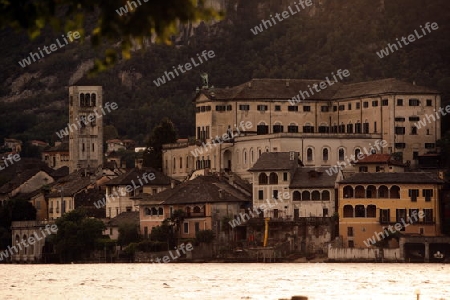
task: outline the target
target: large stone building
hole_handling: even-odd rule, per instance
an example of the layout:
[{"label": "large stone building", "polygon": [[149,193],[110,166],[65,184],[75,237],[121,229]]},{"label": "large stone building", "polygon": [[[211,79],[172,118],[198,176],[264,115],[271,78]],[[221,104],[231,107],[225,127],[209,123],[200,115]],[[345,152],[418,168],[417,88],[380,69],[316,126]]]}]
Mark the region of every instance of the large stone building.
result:
[{"label": "large stone building", "polygon": [[[164,145],[163,164],[165,173],[178,179],[184,179],[197,169],[208,168],[215,172],[228,170],[236,173],[244,178],[251,180],[251,176],[247,171],[256,161],[262,152],[298,152],[305,165],[328,167],[340,162],[348,162],[350,157],[365,149],[371,149],[377,140],[386,140],[386,147],[375,149],[377,153],[396,153],[400,160],[414,167],[419,156],[436,150],[436,142],[440,137],[440,121],[436,116],[441,104],[440,96],[437,91],[395,79],[387,79],[351,84],[344,84],[337,82],[314,94],[310,92],[321,80],[275,79],[254,79],[239,86],[218,89],[206,88],[200,90],[195,99],[196,111],[196,144],[187,142]],[[416,127],[415,123],[425,118],[428,123],[420,128]],[[292,98],[298,95],[306,97],[298,103],[293,103]]]}]

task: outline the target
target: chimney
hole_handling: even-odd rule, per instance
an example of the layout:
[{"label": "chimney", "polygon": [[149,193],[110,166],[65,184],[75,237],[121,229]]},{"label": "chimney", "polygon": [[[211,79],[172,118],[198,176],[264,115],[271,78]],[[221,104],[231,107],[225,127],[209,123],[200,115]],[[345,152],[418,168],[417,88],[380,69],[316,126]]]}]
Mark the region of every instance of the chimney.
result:
[{"label": "chimney", "polygon": [[233,185],[234,179],[234,178],[233,174],[230,174],[229,177],[229,184],[232,185]]},{"label": "chimney", "polygon": [[248,88],[251,88],[252,86],[252,81],[249,81],[248,84]]}]

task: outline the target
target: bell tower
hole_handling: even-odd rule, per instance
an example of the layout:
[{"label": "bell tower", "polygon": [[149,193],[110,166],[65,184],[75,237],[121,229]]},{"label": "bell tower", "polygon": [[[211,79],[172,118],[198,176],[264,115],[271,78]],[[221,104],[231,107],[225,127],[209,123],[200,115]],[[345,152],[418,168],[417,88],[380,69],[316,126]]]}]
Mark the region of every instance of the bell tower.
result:
[{"label": "bell tower", "polygon": [[103,164],[103,117],[104,111],[102,108],[103,103],[102,92],[102,86],[69,86],[69,125],[72,127],[69,133],[69,171],[72,172],[81,168],[96,168]]}]

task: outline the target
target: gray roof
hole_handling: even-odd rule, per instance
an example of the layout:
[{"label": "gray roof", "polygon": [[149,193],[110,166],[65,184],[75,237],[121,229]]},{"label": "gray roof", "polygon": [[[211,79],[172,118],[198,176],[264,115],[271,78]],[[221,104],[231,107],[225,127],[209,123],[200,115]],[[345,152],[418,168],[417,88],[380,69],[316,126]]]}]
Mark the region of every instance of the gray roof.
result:
[{"label": "gray roof", "polygon": [[249,172],[264,171],[277,171],[292,170],[298,166],[299,164],[302,165],[302,163],[298,158],[298,153],[294,151],[294,159],[290,161],[290,152],[265,152],[261,154],[254,166],[248,170]]},{"label": "gray roof", "polygon": [[[109,186],[118,185],[130,185],[134,182],[137,185],[139,185],[139,178],[143,182],[144,186],[161,185],[170,185],[172,180],[171,178],[164,174],[152,168],[140,169],[135,168],[105,183],[105,185]],[[142,178],[144,173],[150,174],[154,172],[155,178],[154,180],[147,179],[147,184]]]},{"label": "gray roof", "polygon": [[302,168],[297,168],[289,186],[290,189],[296,188],[300,188],[304,189],[309,188],[334,188],[336,180],[337,174],[330,176],[324,171],[330,168],[324,167],[317,168],[311,167],[304,167]]},{"label": "gray roof", "polygon": [[[299,94],[299,91],[308,92],[310,96],[305,100],[320,100],[325,101],[343,99],[374,95],[398,93],[411,94],[438,94],[438,91],[393,78],[384,79],[350,84],[338,82],[334,82],[331,86],[327,84],[327,88],[318,92],[312,88],[314,84],[319,84],[326,79],[253,79],[243,84],[229,88],[224,88],[206,89],[199,92],[204,95],[211,101],[238,100],[283,100],[288,100]],[[328,80],[333,81],[331,74]],[[311,87],[314,93],[309,92]]]},{"label": "gray roof", "polygon": [[141,203],[145,204],[145,200],[154,202],[159,201],[163,201],[164,204],[183,204],[206,203],[231,202],[242,202],[251,201],[251,197],[244,194],[239,190],[230,185],[226,180],[213,176],[199,176],[194,179],[182,183],[173,188],[165,190],[152,196],[147,197]]},{"label": "gray roof", "polygon": [[106,222],[106,226],[111,226],[115,227],[119,226],[123,224],[132,224],[139,225],[139,220],[140,222],[139,216],[139,212],[137,211],[135,212],[123,212],[115,217]]},{"label": "gray roof", "polygon": [[386,183],[409,184],[420,184],[425,183],[438,184],[442,184],[445,182],[438,178],[435,174],[423,172],[407,172],[403,173],[390,172],[386,173],[357,173],[350,177],[340,181],[340,184],[358,184],[356,183],[365,184],[369,183],[378,184]]}]

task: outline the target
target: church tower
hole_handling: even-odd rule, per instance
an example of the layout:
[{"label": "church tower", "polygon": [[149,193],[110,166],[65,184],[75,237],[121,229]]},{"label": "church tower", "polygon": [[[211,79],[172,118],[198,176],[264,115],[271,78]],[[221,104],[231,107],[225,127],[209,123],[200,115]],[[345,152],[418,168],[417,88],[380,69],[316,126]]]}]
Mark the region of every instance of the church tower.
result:
[{"label": "church tower", "polygon": [[103,123],[104,111],[102,107],[103,103],[102,92],[102,86],[69,86],[69,131],[69,170],[72,172],[81,168],[96,168],[103,164]]}]

